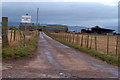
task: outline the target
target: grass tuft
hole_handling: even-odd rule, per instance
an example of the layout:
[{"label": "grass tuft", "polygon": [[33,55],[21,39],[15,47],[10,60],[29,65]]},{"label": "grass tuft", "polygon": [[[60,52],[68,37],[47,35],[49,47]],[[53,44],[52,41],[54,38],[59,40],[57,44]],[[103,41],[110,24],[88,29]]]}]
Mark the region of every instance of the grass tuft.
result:
[{"label": "grass tuft", "polygon": [[3,60],[16,59],[27,57],[29,55],[34,51],[35,51],[38,39],[39,39],[39,36],[36,36],[36,37],[28,40],[26,44],[28,46],[24,47],[23,44],[18,45],[20,46],[9,47],[2,49],[2,56]]}]

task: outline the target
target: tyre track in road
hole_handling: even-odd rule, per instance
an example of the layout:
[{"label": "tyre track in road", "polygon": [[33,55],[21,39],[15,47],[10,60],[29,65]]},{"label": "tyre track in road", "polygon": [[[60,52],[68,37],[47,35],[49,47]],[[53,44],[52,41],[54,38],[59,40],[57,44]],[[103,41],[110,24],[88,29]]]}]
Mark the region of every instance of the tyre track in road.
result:
[{"label": "tyre track in road", "polygon": [[117,67],[115,66],[110,65],[100,60],[98,60],[88,55],[73,48],[72,48],[60,43],[60,42],[54,40],[45,34],[46,33],[40,32],[40,39],[38,42],[37,49],[30,58],[26,60],[22,60],[14,61],[3,62],[5,65],[12,66],[12,69],[3,70],[3,77],[6,78],[67,78],[65,77],[71,78],[75,77],[80,78],[105,78],[116,77],[118,76],[117,71]]},{"label": "tyre track in road", "polygon": [[[60,43],[54,40],[54,43],[52,42],[53,40],[49,38],[45,38],[51,46],[53,46],[56,51],[59,51],[55,54],[61,54],[65,56],[63,57],[67,58],[64,60],[69,59],[69,62],[73,63],[77,62],[78,63],[74,65],[77,65],[78,67],[78,65],[82,66],[83,70],[85,66],[80,65],[82,63],[80,62],[82,60],[83,63],[88,63],[90,67],[91,65],[92,67],[93,68],[88,68],[88,65],[86,65],[88,69],[99,70],[100,71],[109,72],[115,75],[116,76],[118,76],[118,67],[116,66],[117,67],[107,64],[107,63],[100,60],[98,60],[88,55],[86,55],[86,54],[79,51],[71,48]],[[47,37],[45,33],[44,36],[46,36]],[[64,62],[60,62],[58,63],[62,63]],[[80,61],[79,62],[78,62],[76,61]],[[72,66],[74,66],[73,64]]]}]

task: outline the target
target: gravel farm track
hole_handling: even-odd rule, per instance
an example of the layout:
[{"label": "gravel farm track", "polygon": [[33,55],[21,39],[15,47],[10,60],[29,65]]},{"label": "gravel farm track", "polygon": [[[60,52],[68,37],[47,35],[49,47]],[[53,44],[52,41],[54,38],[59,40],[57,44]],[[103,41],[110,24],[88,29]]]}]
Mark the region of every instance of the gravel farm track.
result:
[{"label": "gravel farm track", "polygon": [[48,36],[43,32],[40,32],[40,40],[38,41],[37,50],[26,59],[19,60],[3,61],[3,70],[2,77],[5,78],[117,78],[118,76],[118,68],[117,66],[113,66],[105,62],[94,58],[88,55],[87,54],[75,49],[62,44],[59,42],[54,40]]}]

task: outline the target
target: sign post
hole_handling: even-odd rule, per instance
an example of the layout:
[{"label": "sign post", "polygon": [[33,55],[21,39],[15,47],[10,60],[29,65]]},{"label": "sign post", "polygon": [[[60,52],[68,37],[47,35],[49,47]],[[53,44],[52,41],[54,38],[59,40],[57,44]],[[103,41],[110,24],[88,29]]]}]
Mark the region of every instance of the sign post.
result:
[{"label": "sign post", "polygon": [[22,16],[21,24],[22,22],[24,25],[24,46],[26,46],[26,34],[27,28],[27,24],[31,22],[31,17],[30,15],[29,17],[27,13],[26,16]]}]

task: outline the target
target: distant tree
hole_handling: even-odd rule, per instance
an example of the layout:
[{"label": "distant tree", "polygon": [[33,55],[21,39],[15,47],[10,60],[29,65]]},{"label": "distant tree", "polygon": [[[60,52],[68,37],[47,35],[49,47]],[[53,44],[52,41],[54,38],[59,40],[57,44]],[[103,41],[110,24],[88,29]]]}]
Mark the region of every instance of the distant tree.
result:
[{"label": "distant tree", "polygon": [[19,28],[15,27],[9,27],[9,30],[17,30]]}]

